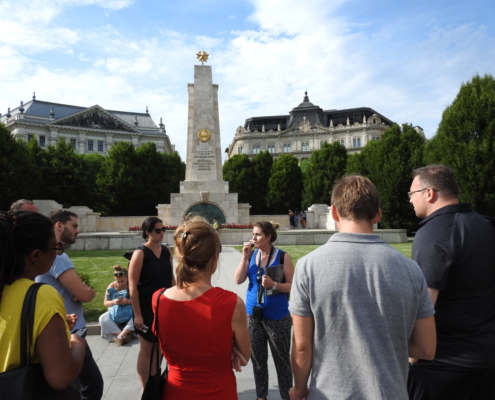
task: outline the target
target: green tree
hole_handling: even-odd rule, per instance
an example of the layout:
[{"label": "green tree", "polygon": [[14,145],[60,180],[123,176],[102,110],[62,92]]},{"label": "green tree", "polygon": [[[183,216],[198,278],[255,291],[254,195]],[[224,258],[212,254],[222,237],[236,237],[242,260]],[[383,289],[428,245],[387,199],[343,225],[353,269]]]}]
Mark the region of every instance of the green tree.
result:
[{"label": "green tree", "polygon": [[250,203],[253,189],[252,180],[253,175],[251,162],[247,154],[238,154],[228,159],[224,164],[222,168],[223,175],[223,179],[229,182],[229,193],[238,193],[238,201],[241,203]]},{"label": "green tree", "polygon": [[13,137],[9,130],[2,124],[0,124],[0,210],[8,210],[12,202],[22,198],[32,199],[35,195],[36,182],[40,181],[34,158],[26,150],[27,144],[24,142]]},{"label": "green tree", "polygon": [[268,190],[267,203],[274,213],[287,213],[290,208],[300,208],[303,187],[303,179],[301,170],[298,164],[298,160],[291,154],[282,154],[273,162],[272,171],[268,186]]},{"label": "green tree", "polygon": [[252,207],[251,210],[251,214],[270,214],[271,211],[267,204],[268,185],[271,174],[273,162],[273,156],[267,151],[261,152],[251,159],[252,174],[251,176],[253,189],[251,194],[250,203]]},{"label": "green tree", "polygon": [[171,198],[170,193],[180,193],[180,181],[185,181],[185,164],[182,160],[178,152],[175,152],[171,154],[164,153],[160,153],[165,163],[164,169],[165,173],[164,175],[165,181],[163,197],[159,199],[159,204],[169,204]]},{"label": "green tree", "polygon": [[335,180],[343,176],[346,170],[347,156],[347,149],[338,142],[331,143],[333,144],[324,143],[321,149],[313,152],[303,173],[304,179],[304,190],[302,202],[303,207],[307,208],[314,204],[330,204],[331,191]]},{"label": "green tree", "polygon": [[425,143],[424,138],[414,130],[412,126],[405,123],[402,127],[394,125],[385,131],[379,141],[372,141],[365,146],[359,156],[352,156],[347,169],[347,173],[359,173],[370,178],[380,192],[382,215],[379,227],[393,229],[407,229],[411,231],[417,229],[417,219],[411,206],[408,201],[406,194],[409,190],[412,170],[423,165],[423,154]]},{"label": "green tree", "polygon": [[436,136],[428,143],[425,153],[425,160],[427,164],[435,163],[450,166],[454,171],[460,190],[459,197],[461,201],[471,203],[477,212],[491,216],[495,215],[495,78],[488,74],[482,77],[475,75],[470,82],[463,83],[453,103],[444,110]]},{"label": "green tree", "polygon": [[99,156],[89,157],[77,153],[70,143],[68,143],[63,140],[59,140],[55,146],[48,146],[46,150],[39,152],[33,144],[32,147],[33,151],[36,155],[42,175],[42,190],[43,198],[55,200],[67,208],[72,206],[83,205],[94,209],[98,208],[100,197],[100,192],[97,186],[96,182],[98,170],[101,165],[101,160]]},{"label": "green tree", "polygon": [[150,195],[150,192],[156,189],[155,187],[146,187],[145,183],[141,181],[142,174],[139,171],[142,166],[139,162],[140,160],[132,143],[122,142],[117,142],[110,149],[100,172],[98,176],[97,183],[107,195],[105,203],[102,211],[108,215],[140,215],[140,203],[145,197]]}]

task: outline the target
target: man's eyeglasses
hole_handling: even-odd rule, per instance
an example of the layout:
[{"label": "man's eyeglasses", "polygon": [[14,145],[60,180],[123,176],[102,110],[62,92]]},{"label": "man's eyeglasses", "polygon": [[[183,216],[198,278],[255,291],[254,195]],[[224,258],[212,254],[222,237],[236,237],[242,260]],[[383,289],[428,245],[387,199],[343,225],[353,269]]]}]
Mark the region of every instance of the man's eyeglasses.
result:
[{"label": "man's eyeglasses", "polygon": [[438,189],[430,188],[424,188],[422,189],[421,189],[414,191],[407,192],[407,194],[410,200],[412,196],[412,194],[414,194],[415,193],[424,191],[428,189],[432,189],[435,192],[439,192],[439,190]]},{"label": "man's eyeglasses", "polygon": [[156,233],[157,234],[158,234],[162,233],[166,231],[166,229],[164,226],[163,228],[159,228],[153,229],[151,230]]},{"label": "man's eyeglasses", "polygon": [[65,243],[60,241],[58,243],[57,241],[54,247],[50,247],[46,250],[55,250],[57,255],[61,255],[64,253],[65,249]]},{"label": "man's eyeglasses", "polygon": [[118,272],[114,272],[113,275],[116,276],[124,276],[125,274],[125,272],[123,271],[116,271]]}]

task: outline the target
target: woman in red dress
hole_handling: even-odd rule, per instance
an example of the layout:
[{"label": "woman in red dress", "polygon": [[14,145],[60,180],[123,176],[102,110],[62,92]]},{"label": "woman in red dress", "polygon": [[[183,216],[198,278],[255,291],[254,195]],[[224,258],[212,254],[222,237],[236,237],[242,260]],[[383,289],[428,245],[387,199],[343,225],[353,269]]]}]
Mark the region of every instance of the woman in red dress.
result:
[{"label": "woman in red dress", "polygon": [[166,290],[158,299],[159,291],[153,296],[153,309],[160,302],[158,317],[160,347],[168,362],[169,371],[162,398],[168,400],[215,400],[219,399],[228,400],[237,399],[236,381],[233,369],[240,370],[240,366],[245,366],[250,357],[251,349],[244,303],[236,294],[217,287],[212,287],[211,280],[212,274],[216,271],[221,245],[217,233],[209,223],[199,218],[186,221],[174,233],[175,247],[175,254],[178,260],[176,272],[178,285]]}]

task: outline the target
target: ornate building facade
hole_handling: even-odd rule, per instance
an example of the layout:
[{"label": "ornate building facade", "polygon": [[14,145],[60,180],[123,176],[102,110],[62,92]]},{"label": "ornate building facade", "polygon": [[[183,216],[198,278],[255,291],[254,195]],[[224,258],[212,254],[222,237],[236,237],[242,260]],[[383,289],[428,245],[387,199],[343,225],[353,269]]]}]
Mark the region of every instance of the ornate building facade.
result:
[{"label": "ornate building facade", "polygon": [[105,155],[113,144],[121,141],[130,142],[136,147],[149,142],[155,143],[159,152],[171,153],[176,150],[171,143],[161,119],[158,127],[154,122],[148,112],[148,107],[145,113],[141,113],[106,110],[98,105],[90,107],[82,107],[36,100],[36,96],[33,93],[33,99],[25,104],[21,102],[20,106],[11,111],[9,107],[7,114],[0,116],[0,122],[6,125],[13,135],[28,140],[34,137],[42,148],[54,144],[59,140],[64,140],[70,143],[78,153],[86,154],[95,153]]},{"label": "ornate building facade", "polygon": [[[324,110],[310,102],[306,92],[302,103],[293,109],[289,115],[254,117],[246,119],[244,126],[238,127],[231,145],[226,149],[227,159],[236,154],[248,154],[251,158],[262,151],[268,151],[275,157],[283,153],[290,153],[300,160],[308,158],[313,151],[320,149],[324,142],[332,143],[338,142],[347,148],[350,153],[358,152],[371,140],[379,140],[382,133],[394,123],[392,121],[370,108],[360,108],[337,110]],[[422,131],[418,126],[417,131],[424,135]]]}]

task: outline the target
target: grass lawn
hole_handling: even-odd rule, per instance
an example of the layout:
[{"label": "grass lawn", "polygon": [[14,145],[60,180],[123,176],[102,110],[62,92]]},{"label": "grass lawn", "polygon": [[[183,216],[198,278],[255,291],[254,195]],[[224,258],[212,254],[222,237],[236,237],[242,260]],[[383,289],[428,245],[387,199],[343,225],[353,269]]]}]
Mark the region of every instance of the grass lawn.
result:
[{"label": "grass lawn", "polygon": [[[100,315],[106,311],[103,302],[106,288],[113,280],[113,266],[118,264],[126,268],[128,262],[122,255],[127,250],[98,250],[96,251],[66,251],[73,262],[77,272],[84,277],[88,277],[91,286],[97,293],[95,298],[91,303],[84,304],[85,315],[87,322],[97,321]],[[321,246],[315,245],[306,245],[302,246],[280,246],[281,249],[289,253],[295,265],[301,257]],[[411,257],[412,243],[399,243],[390,245],[400,251],[408,257]],[[233,246],[236,250],[241,251],[242,246]]]},{"label": "grass lawn", "polygon": [[98,321],[99,316],[107,310],[103,303],[105,292],[109,284],[114,280],[113,273],[113,266],[118,264],[123,267],[127,267],[128,261],[122,255],[127,250],[98,250],[96,251],[67,251],[68,256],[70,257],[76,269],[77,273],[89,278],[91,287],[96,290],[96,296],[92,302],[84,304],[85,315],[86,321]]}]

